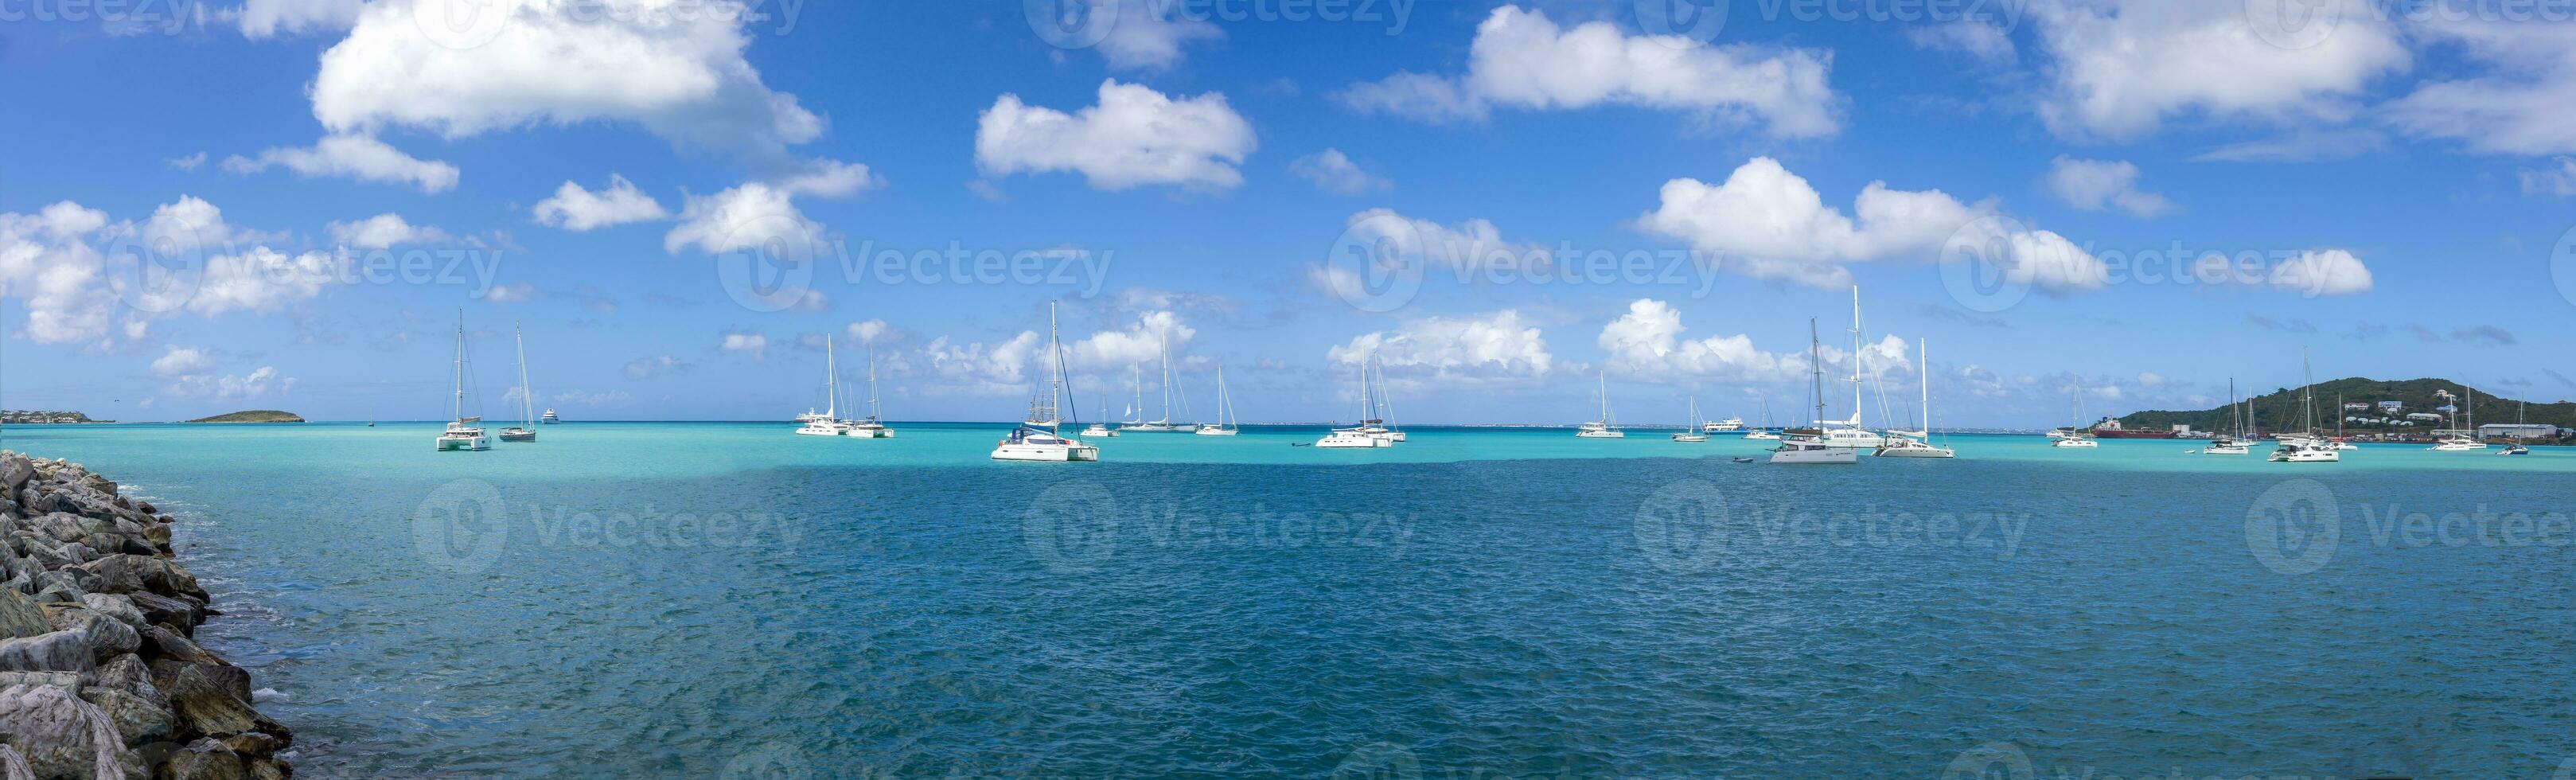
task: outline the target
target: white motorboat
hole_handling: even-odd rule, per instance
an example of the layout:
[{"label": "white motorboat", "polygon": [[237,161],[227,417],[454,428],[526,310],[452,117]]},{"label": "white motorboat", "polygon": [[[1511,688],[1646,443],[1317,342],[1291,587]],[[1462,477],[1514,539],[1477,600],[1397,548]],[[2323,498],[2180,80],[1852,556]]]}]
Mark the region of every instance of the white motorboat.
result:
[{"label": "white motorboat", "polygon": [[1709,433],[1719,433],[1736,432],[1742,430],[1744,424],[1741,418],[1735,417],[1729,417],[1723,419],[1705,422],[1701,427],[1701,431]]},{"label": "white motorboat", "polygon": [[462,314],[460,309],[456,337],[454,403],[455,418],[436,439],[436,450],[441,451],[475,451],[488,450],[492,444],[479,424],[481,417],[462,415],[462,401],[464,394],[465,353]]},{"label": "white motorboat", "polygon": [[2530,451],[2526,445],[2516,443],[2509,445],[2499,452],[2500,455],[2528,455]]},{"label": "white motorboat", "polygon": [[803,436],[844,437],[850,433],[848,424],[837,417],[837,370],[831,334],[827,334],[827,364],[826,375],[827,409],[819,414],[811,411],[797,418],[805,424],[794,432]]},{"label": "white motorboat", "polygon": [[522,401],[523,421],[521,425],[506,428],[499,436],[502,442],[532,443],[536,441],[535,427],[537,423],[532,400],[532,390],[528,380],[523,331],[514,323],[514,340],[518,362],[519,381],[517,391]]},{"label": "white motorboat", "polygon": [[1608,439],[1624,438],[1624,432],[1611,426],[1610,412],[1607,400],[1605,371],[1599,375],[1599,395],[1601,403],[1601,418],[1597,421],[1580,424],[1576,434],[1577,438]]},{"label": "white motorboat", "polygon": [[548,407],[538,420],[542,424],[555,424],[561,421],[554,409]]},{"label": "white motorboat", "polygon": [[1337,429],[1316,442],[1313,446],[1320,448],[1384,448],[1394,446],[1395,441],[1347,429]]},{"label": "white motorboat", "polygon": [[1889,434],[1889,443],[1878,448],[1873,453],[1878,457],[1923,458],[1942,459],[1956,457],[1953,448],[1932,445],[1930,438],[1928,380],[1928,340],[1918,343],[1919,389],[1921,393],[1921,429],[1913,434],[1898,432]]},{"label": "white motorboat", "polygon": [[2092,438],[2076,436],[2059,439],[2052,443],[2052,447],[2063,448],[2099,448],[2098,442]]},{"label": "white motorboat", "polygon": [[1049,352],[1052,364],[1047,388],[1042,395],[1033,396],[1028,417],[997,444],[990,457],[995,460],[1046,462],[1092,462],[1100,460],[1098,447],[1060,436],[1061,421],[1060,404],[1069,380],[1056,322],[1056,304],[1051,300]]},{"label": "white motorboat", "polygon": [[1203,436],[1236,436],[1239,430],[1232,408],[1230,392],[1224,380],[1223,367],[1219,365],[1217,371],[1217,398],[1218,412],[1217,421],[1214,425],[1203,424],[1197,427],[1195,434]]},{"label": "white motorboat", "polygon": [[1694,443],[1707,442],[1710,437],[1704,431],[1708,429],[1700,417],[1696,404],[1695,395],[1689,398],[1689,411],[1686,425],[1683,430],[1671,434],[1671,439],[1676,442]]}]

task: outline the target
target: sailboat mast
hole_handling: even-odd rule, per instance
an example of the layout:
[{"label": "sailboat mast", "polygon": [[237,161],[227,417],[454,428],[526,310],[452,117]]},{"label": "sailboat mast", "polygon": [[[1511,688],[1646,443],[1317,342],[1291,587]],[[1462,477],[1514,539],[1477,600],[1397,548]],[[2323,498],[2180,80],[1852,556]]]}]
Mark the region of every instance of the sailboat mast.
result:
[{"label": "sailboat mast", "polygon": [[834,354],[833,339],[831,335],[827,333],[827,405],[826,416],[837,420],[837,370]]},{"label": "sailboat mast", "polygon": [[869,391],[869,415],[871,420],[878,419],[880,415],[876,379],[874,371],[874,358],[872,349],[869,354],[868,367]]},{"label": "sailboat mast", "polygon": [[456,331],[456,340],[454,370],[455,376],[454,407],[453,418],[461,421],[463,417],[461,409],[463,391],[462,384],[463,341],[462,318],[462,312],[460,308],[458,316],[458,323]]},{"label": "sailboat mast", "polygon": [[1824,373],[1821,364],[1820,341],[1818,335],[1816,319],[1811,318],[1811,397],[1815,404],[1816,414],[1815,418],[1817,425],[1821,427],[1825,420],[1824,416],[1826,403],[1822,392]]},{"label": "sailboat mast", "polygon": [[1060,414],[1057,409],[1061,399],[1064,365],[1058,333],[1057,302],[1050,300],[1050,356],[1053,366],[1050,375],[1050,385],[1046,409],[1050,432],[1060,433]]},{"label": "sailboat mast", "polygon": [[1928,441],[1929,437],[1928,367],[1928,339],[1918,339],[1918,360],[1919,378],[1918,383],[1921,394],[1921,430]]},{"label": "sailboat mast", "polygon": [[1172,382],[1173,376],[1170,364],[1170,355],[1168,345],[1168,332],[1158,334],[1162,376],[1163,404],[1162,421],[1169,422],[1172,418],[1171,412],[1172,404]]},{"label": "sailboat mast", "polygon": [[1856,427],[1861,419],[1862,385],[1860,310],[1860,290],[1855,284],[1852,288],[1853,316],[1851,331],[1852,339],[1852,372],[1850,380],[1852,384],[1852,422]]},{"label": "sailboat mast", "polygon": [[514,339],[516,346],[519,366],[520,392],[523,404],[523,423],[532,429],[535,423],[535,416],[533,409],[532,392],[528,381],[527,366],[525,358],[523,328],[514,322]]}]

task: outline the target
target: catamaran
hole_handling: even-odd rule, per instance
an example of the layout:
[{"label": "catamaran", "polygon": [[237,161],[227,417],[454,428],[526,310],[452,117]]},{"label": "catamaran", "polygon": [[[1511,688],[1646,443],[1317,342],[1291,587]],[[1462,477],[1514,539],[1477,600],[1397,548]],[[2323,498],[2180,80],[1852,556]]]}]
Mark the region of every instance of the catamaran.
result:
[{"label": "catamaran", "polygon": [[1743,440],[1753,440],[1776,441],[1780,439],[1779,433],[1773,430],[1770,412],[1766,397],[1761,403],[1762,413],[1759,426],[1754,428],[1745,429],[1742,435]]},{"label": "catamaran", "polygon": [[1238,434],[1238,425],[1233,413],[1230,393],[1224,380],[1223,367],[1219,365],[1217,371],[1217,400],[1218,412],[1217,421],[1214,425],[1203,424],[1198,426],[1194,433],[1203,436],[1233,436]]},{"label": "catamaran", "polygon": [[[1784,435],[1779,438],[1781,444],[1772,450],[1769,462],[1778,464],[1857,464],[1856,451],[1850,448],[1831,446],[1815,435]],[[1820,355],[1820,341],[1816,338],[1814,322],[1811,318],[1811,362],[1812,370],[1811,395],[1819,420],[1824,413],[1825,397],[1823,390],[1824,376]]]},{"label": "catamaran", "polygon": [[1313,446],[1320,448],[1381,448],[1394,446],[1400,439],[1390,435],[1376,414],[1377,406],[1373,397],[1373,386],[1369,380],[1369,368],[1374,359],[1373,355],[1359,362],[1359,423],[1353,427],[1331,429],[1326,436],[1318,440]]},{"label": "catamaran", "polygon": [[1027,420],[997,444],[990,457],[997,460],[1053,462],[1099,461],[1099,449],[1095,446],[1061,436],[1062,416],[1058,410],[1071,407],[1060,404],[1068,393],[1069,379],[1061,346],[1057,333],[1056,304],[1051,300],[1049,351],[1052,367],[1044,395],[1033,395]]},{"label": "catamaran", "polygon": [[2474,389],[2462,388],[2467,397],[2455,396],[2445,390],[2437,391],[2437,395],[2451,401],[2456,408],[2465,414],[2466,424],[2463,428],[2441,432],[2445,434],[2437,438],[2437,445],[2429,449],[2436,451],[2485,451],[2490,446],[2477,437],[2474,419]]},{"label": "catamaran", "polygon": [[1163,406],[1162,415],[1158,420],[1126,424],[1123,429],[1132,432],[1157,433],[1182,433],[1193,432],[1198,426],[1192,423],[1173,422],[1173,395],[1175,387],[1175,375],[1172,368],[1167,334],[1159,336],[1162,374]]},{"label": "catamaran", "polygon": [[2083,429],[2084,412],[2081,401],[2082,389],[2079,384],[2071,392],[2075,414],[2074,421],[2052,444],[2054,448],[2098,448],[2098,442]]},{"label": "catamaran", "polygon": [[536,424],[525,356],[523,331],[514,323],[514,338],[518,360],[519,385],[517,389],[522,401],[523,425],[505,428],[499,438],[505,442],[533,443],[537,440],[534,428]]},{"label": "catamaran", "polygon": [[[844,420],[845,435],[856,438],[894,438],[894,432],[881,421],[879,397],[874,369],[873,351],[870,353],[868,368],[868,416],[858,420]],[[831,339],[827,333],[827,345]]]},{"label": "catamaran", "polygon": [[1826,446],[1859,449],[1874,449],[1888,443],[1888,439],[1879,433],[1868,430],[1863,423],[1862,408],[1865,383],[1862,344],[1863,335],[1859,287],[1852,287],[1853,307],[1851,374],[1847,380],[1852,386],[1851,417],[1847,420],[1824,420],[1820,411],[1815,427],[1787,432],[1812,438]]},{"label": "catamaran", "polygon": [[850,435],[847,424],[837,417],[838,390],[837,385],[837,370],[831,334],[827,334],[827,372],[827,409],[819,414],[810,412],[797,418],[805,424],[794,432],[798,435],[838,437]]},{"label": "catamaran", "polygon": [[1914,432],[1892,432],[1889,436],[1890,443],[1877,449],[1874,454],[1879,457],[1926,458],[1954,458],[1956,453],[1952,448],[1936,446],[1930,443],[1928,384],[1928,342],[1918,342],[1918,367],[1921,373],[1918,382],[1921,393],[1921,430]]},{"label": "catamaran", "polygon": [[1383,363],[1376,353],[1372,352],[1368,359],[1378,367],[1374,377],[1376,392],[1376,408],[1361,425],[1366,434],[1394,443],[1407,442],[1407,433],[1397,427],[1392,406],[1392,398],[1387,388],[1386,375]]},{"label": "catamaran", "polygon": [[1671,439],[1676,442],[1706,442],[1710,437],[1704,432],[1705,426],[1697,408],[1695,396],[1690,396],[1689,401],[1689,411],[1686,425],[1684,429],[1671,435]]},{"label": "catamaran", "polygon": [[2276,434],[2277,447],[2266,458],[2271,462],[2312,463],[2339,462],[2341,455],[2319,432],[2314,419],[2315,410],[2312,375],[2307,358],[2303,352],[2303,388],[2301,397],[2303,420],[2302,431],[2296,434]]},{"label": "catamaran", "polygon": [[1624,432],[1612,427],[1606,388],[1606,371],[1599,374],[1599,396],[1601,403],[1601,418],[1597,421],[1582,424],[1575,435],[1579,438],[1611,439],[1624,438]]},{"label": "catamaran", "polygon": [[491,443],[479,425],[481,418],[462,415],[463,379],[465,368],[465,352],[462,313],[460,309],[456,337],[454,409],[454,419],[436,439],[437,451],[477,451],[490,449]]},{"label": "catamaran", "polygon": [[2231,401],[2229,407],[2231,432],[2217,436],[2201,448],[2189,451],[2190,454],[2233,455],[2246,455],[2251,450],[2245,442],[2252,437],[2231,376],[2230,385]]}]

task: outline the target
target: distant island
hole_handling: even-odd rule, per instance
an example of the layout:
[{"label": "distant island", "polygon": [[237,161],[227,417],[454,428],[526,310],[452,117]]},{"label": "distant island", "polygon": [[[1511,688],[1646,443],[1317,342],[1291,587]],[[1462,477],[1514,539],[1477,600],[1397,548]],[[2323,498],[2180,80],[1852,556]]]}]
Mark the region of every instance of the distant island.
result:
[{"label": "distant island", "polygon": [[231,413],[186,421],[190,423],[301,423],[306,421],[299,416],[288,412],[272,410],[250,410]]},{"label": "distant island", "polygon": [[40,411],[6,410],[0,412],[0,424],[78,424],[114,422],[107,420],[94,420],[77,411]]},{"label": "distant island", "polygon": [[[2392,381],[2355,377],[2319,382],[2313,386],[2316,426],[2328,431],[2336,430],[2339,420],[2347,432],[2400,436],[2424,436],[2431,430],[2468,424],[2467,411],[2474,411],[2476,424],[2489,436],[2515,435],[2509,427],[2518,422],[2529,423],[2528,438],[2554,439],[2576,425],[2576,402],[2528,403],[2479,390],[2468,409],[2444,409],[2456,405],[2436,393],[2462,394],[2463,384],[2450,380],[2427,378]],[[2198,432],[2226,432],[2230,427],[2227,406],[2195,411],[2144,410],[2117,419],[2126,430],[2165,431],[2184,424]],[[2260,434],[2298,428],[2304,421],[2300,389],[2280,388],[2263,394],[2250,387],[2241,389],[2252,406]]]}]

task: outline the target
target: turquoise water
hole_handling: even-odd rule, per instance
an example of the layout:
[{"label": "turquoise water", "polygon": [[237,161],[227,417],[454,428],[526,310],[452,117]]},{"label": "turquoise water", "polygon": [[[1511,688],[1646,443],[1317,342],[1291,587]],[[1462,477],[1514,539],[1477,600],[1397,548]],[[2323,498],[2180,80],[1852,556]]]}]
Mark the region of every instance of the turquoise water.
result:
[{"label": "turquoise water", "polygon": [[434,425],[8,427],[0,446],[81,461],[180,514],[182,554],[226,610],[201,637],[254,670],[268,713],[297,727],[304,775],[1134,775],[1212,773],[1458,777],[1546,775],[1926,775],[2027,765],[2039,775],[2546,776],[2576,754],[2576,592],[2567,509],[2576,451],[2506,457],[2370,445],[2332,466],[2180,454],[2191,442],[2112,441],[2090,452],[2053,450],[2037,437],[1956,437],[1961,459],[1797,468],[1728,462],[1758,442],[1576,441],[1566,429],[1416,429],[1409,444],[1364,452],[1292,447],[1321,429],[1249,429],[1237,439],[1141,434],[1103,441],[1102,464],[996,464],[984,458],[1001,425],[911,425],[885,442],[793,437],[791,425],[567,423],[485,453],[433,453]]}]

